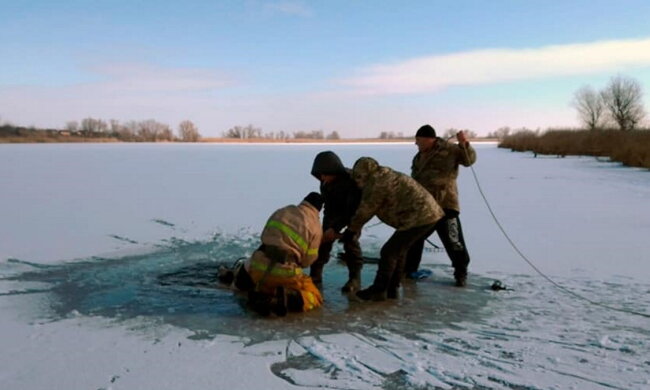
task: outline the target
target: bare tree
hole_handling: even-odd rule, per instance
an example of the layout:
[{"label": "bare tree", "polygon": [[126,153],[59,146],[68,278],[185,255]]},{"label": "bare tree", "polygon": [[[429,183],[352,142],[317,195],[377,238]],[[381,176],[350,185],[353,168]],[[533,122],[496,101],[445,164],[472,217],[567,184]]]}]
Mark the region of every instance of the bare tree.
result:
[{"label": "bare tree", "polygon": [[243,139],[244,137],[243,127],[239,126],[233,126],[235,127],[229,129],[228,131],[224,132],[223,136],[226,138],[234,138]]},{"label": "bare tree", "polygon": [[455,128],[450,128],[446,130],[443,135],[443,138],[447,139],[454,138],[458,132],[459,130]]},{"label": "bare tree", "polygon": [[120,126],[118,133],[118,138],[123,141],[136,141],[136,135],[138,128],[138,123],[134,121],[130,121],[125,124]]},{"label": "bare tree", "polygon": [[488,138],[495,138],[499,140],[502,140],[509,135],[511,130],[510,127],[505,126],[507,127],[502,127],[491,133],[488,133]]},{"label": "bare tree", "polygon": [[325,139],[332,140],[339,140],[340,138],[339,133],[337,131],[333,131],[325,137],[327,138]]},{"label": "bare tree", "polygon": [[244,127],[240,126],[236,126],[230,129],[224,133],[224,137],[229,138],[249,139],[250,138],[262,138],[262,132],[261,128],[257,128],[250,124]]},{"label": "bare tree", "polygon": [[188,120],[183,120],[179,125],[179,138],[184,142],[198,142],[201,137],[199,133],[198,129],[194,124],[194,123]]},{"label": "bare tree", "polygon": [[106,122],[100,119],[96,119],[90,117],[84,118],[81,122],[81,131],[85,134],[99,133],[107,131],[108,126]]},{"label": "bare tree", "polygon": [[109,121],[109,125],[110,133],[114,135],[120,134],[119,133],[120,131],[122,126],[121,125],[119,121],[119,120],[114,119],[110,119]]},{"label": "bare tree", "polygon": [[171,141],[173,138],[173,134],[169,126],[165,124],[156,121],[152,119],[147,120],[143,121],[137,123],[137,135],[140,140],[153,142],[161,140],[166,140]]},{"label": "bare tree", "polygon": [[643,95],[640,83],[635,79],[619,75],[612,78],[609,83],[601,93],[602,100],[612,119],[619,127],[623,131],[633,130],[640,121],[644,118],[645,114],[642,99]]},{"label": "bare tree", "polygon": [[290,137],[289,136],[284,130],[281,130],[276,134],[275,138],[281,140],[286,140]]},{"label": "bare tree", "polygon": [[323,130],[313,130],[311,131],[297,131],[293,133],[295,139],[323,139],[325,138]]},{"label": "bare tree", "polygon": [[67,123],[66,121],[65,129],[70,132],[72,133],[78,131],[79,127],[79,123],[76,121],[68,121]]},{"label": "bare tree", "polygon": [[576,108],[580,120],[588,130],[595,130],[601,128],[605,111],[605,104],[603,98],[603,94],[597,92],[590,86],[583,86],[575,92],[573,100],[571,104]]},{"label": "bare tree", "polygon": [[445,131],[445,132],[442,138],[447,139],[455,139],[457,134],[461,131],[463,131],[468,139],[472,139],[477,138],[477,133],[471,130],[467,129],[462,129],[450,128]]}]

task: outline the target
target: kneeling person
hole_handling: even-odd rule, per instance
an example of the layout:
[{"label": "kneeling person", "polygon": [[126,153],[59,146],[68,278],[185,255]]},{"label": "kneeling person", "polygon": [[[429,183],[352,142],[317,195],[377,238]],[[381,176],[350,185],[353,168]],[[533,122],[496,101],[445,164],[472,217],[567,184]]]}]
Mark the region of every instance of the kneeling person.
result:
[{"label": "kneeling person", "polygon": [[[303,268],[309,267],[318,257],[318,248],[322,235],[319,214],[323,202],[320,194],[312,192],[298,205],[289,205],[274,212],[268,220],[261,234],[262,245],[244,262],[235,268],[233,277],[235,288],[249,292],[249,303],[254,310],[263,315],[267,315],[273,312],[279,315],[285,315],[287,311],[303,312],[321,306],[323,301],[321,294],[308,275],[303,274]],[[225,280],[229,278],[221,274],[220,279]]]}]

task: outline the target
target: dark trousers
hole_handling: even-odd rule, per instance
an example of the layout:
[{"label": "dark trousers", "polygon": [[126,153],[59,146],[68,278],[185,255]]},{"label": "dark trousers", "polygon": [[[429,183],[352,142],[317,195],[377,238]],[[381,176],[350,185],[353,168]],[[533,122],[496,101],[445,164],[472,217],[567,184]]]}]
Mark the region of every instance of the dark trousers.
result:
[{"label": "dark trousers", "polygon": [[[344,243],[343,242],[344,256],[345,261],[351,276],[359,273],[363,266],[363,260],[362,253],[358,239],[354,239]],[[329,262],[330,257],[334,242],[323,242],[319,247],[319,252],[317,260],[311,265],[310,272],[311,276],[322,275],[322,270],[325,264]],[[320,280],[314,280],[314,282],[320,282]]]},{"label": "dark trousers", "polygon": [[[445,215],[436,225],[436,230],[450,259],[455,270],[454,274],[456,277],[465,276],[467,273],[467,269],[470,259],[465,243],[458,211],[449,209],[445,209]],[[421,261],[424,244],[430,234],[417,240],[411,247],[408,253],[404,272],[407,274],[417,271]]]},{"label": "dark trousers", "polygon": [[381,291],[385,291],[389,289],[395,289],[399,287],[403,273],[407,254],[412,245],[416,242],[429,236],[436,228],[436,224],[428,224],[401,231],[395,231],[393,234],[382,247],[380,253],[380,258],[376,276],[373,285],[376,290]]}]

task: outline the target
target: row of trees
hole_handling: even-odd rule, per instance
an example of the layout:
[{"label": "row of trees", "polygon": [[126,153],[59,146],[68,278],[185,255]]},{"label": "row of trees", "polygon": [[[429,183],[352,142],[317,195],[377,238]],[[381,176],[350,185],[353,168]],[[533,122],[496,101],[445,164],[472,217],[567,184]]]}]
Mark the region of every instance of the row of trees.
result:
[{"label": "row of trees", "polygon": [[615,125],[621,130],[628,131],[635,129],[646,115],[643,102],[643,93],[640,83],[635,79],[619,75],[612,78],[603,90],[597,91],[590,86],[584,86],[575,92],[572,104],[577,110],[582,124],[589,130],[603,129]]},{"label": "row of trees", "polygon": [[[448,139],[455,138],[457,133],[462,130],[466,134],[468,138],[478,138],[477,133],[471,130],[465,129],[448,128],[450,129],[445,130],[444,133],[437,135],[443,138]],[[408,139],[415,137],[412,135],[406,136],[401,132],[396,133],[383,131],[380,134],[378,138],[381,139],[401,139],[410,138]]]},{"label": "row of trees", "polygon": [[318,139],[337,140],[341,138],[336,130],[326,135],[323,130],[303,131],[297,131],[290,134],[284,131],[263,133],[261,129],[250,124],[246,126],[235,126],[222,133],[224,138],[241,139],[252,139],[256,138],[261,139],[288,140],[292,136],[296,139]]},{"label": "row of trees", "polygon": [[124,123],[114,119],[106,121],[89,117],[83,119],[79,122],[75,121],[70,121],[66,123],[65,130],[71,134],[92,137],[113,137],[123,141],[130,142],[136,141],[147,142],[170,141],[196,142],[200,140],[201,136],[198,129],[194,123],[188,120],[184,120],[178,125],[177,136],[175,136],[170,126],[152,119],[140,121],[131,121]]}]

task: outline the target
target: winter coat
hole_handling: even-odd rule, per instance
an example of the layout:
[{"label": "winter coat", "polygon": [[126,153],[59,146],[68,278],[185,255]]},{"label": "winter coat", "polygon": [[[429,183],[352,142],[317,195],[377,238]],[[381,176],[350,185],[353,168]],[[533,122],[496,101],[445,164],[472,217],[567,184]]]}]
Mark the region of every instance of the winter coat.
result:
[{"label": "winter coat", "polygon": [[413,158],[411,170],[411,176],[430,192],[443,209],[450,209],[460,212],[459,199],[457,185],[458,169],[459,165],[470,166],[476,161],[476,153],[473,147],[468,143],[465,145],[461,145],[450,143],[441,138],[437,138],[434,147],[430,150],[426,152],[418,152]]},{"label": "winter coat", "polygon": [[361,197],[361,191],[352,178],[351,170],[344,167],[341,161],[337,155],[329,150],[318,154],[315,159],[312,167],[311,174],[315,177],[320,180],[320,175],[325,174],[336,175],[336,179],[329,183],[321,183],[320,192],[324,200],[323,231],[332,228],[338,232],[348,225],[350,220],[356,211]]},{"label": "winter coat", "polygon": [[356,213],[349,224],[348,229],[355,232],[359,232],[363,225],[375,215],[383,222],[397,230],[406,230],[428,224],[434,224],[445,215],[443,211],[428,191],[409,176],[378,164],[374,159],[367,157],[361,157],[355,164],[353,170],[353,176],[358,185],[362,188],[362,198]]},{"label": "winter coat", "polygon": [[322,236],[322,231],[319,219],[319,211],[309,203],[304,201],[297,205],[289,205],[278,210],[271,215],[261,235],[262,246],[267,250],[256,250],[245,265],[247,271],[253,276],[258,271],[264,272],[271,262],[270,253],[271,248],[284,254],[285,263],[276,263],[271,269],[270,273],[276,276],[284,276],[289,277],[302,274],[302,269],[310,266],[318,258],[318,249]]}]

